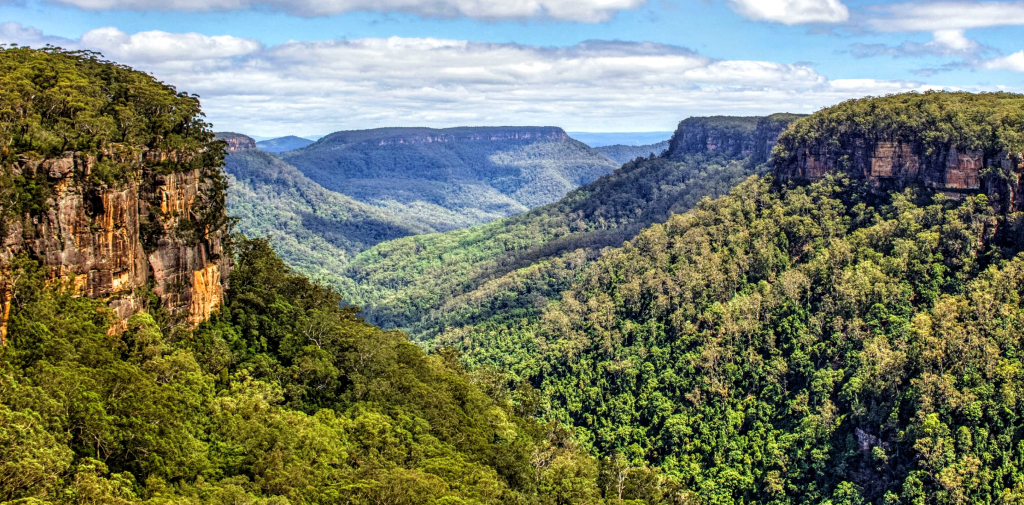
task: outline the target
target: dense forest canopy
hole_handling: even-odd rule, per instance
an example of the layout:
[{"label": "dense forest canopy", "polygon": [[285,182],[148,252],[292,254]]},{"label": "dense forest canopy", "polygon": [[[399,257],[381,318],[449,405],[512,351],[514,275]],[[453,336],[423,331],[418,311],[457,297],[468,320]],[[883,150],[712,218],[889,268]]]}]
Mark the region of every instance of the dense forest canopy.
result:
[{"label": "dense forest canopy", "polygon": [[[1024,214],[995,208],[985,193],[952,196],[915,187],[891,193],[841,172],[804,186],[774,179],[748,146],[762,141],[733,137],[740,149],[718,151],[713,127],[691,153],[638,159],[551,205],[482,227],[384,242],[357,256],[343,293],[294,272],[265,239],[236,235],[228,252],[234,261],[223,303],[211,318],[195,327],[169,325],[158,311],[138,313],[120,326],[105,301],[76,296],[74,281],[56,281],[38,257],[4,250],[8,340],[0,349],[0,502],[23,504],[334,504],[343,505],[622,504],[1024,504],[1024,304]],[[197,99],[88,53],[10,48],[0,51],[5,191],[36,192],[10,168],[27,156],[54,158],[71,148],[99,156],[121,144],[213,156],[206,165],[217,171],[225,151],[202,121]],[[956,142],[972,149],[1014,152],[1024,135],[1020,96],[926,93],[847,102],[800,120],[784,136],[776,160],[795,146],[826,143],[850,132],[900,136],[910,142]],[[333,206],[277,157],[253,151],[236,170],[237,181],[294,216],[309,213],[333,224],[374,222],[380,215]],[[432,345],[428,354],[401,332],[370,325],[345,300],[372,300],[371,317],[413,330]],[[348,252],[394,231],[355,226],[331,246]],[[767,119],[754,124],[753,135],[782,126]],[[11,206],[4,219],[40,211]]]},{"label": "dense forest canopy", "polygon": [[294,167],[269,153],[248,149],[229,153],[225,161],[225,171],[229,177],[230,187],[227,200],[227,211],[237,218],[236,231],[252,237],[270,237],[276,251],[292,268],[312,278],[336,287],[344,286],[347,281],[342,275],[349,261],[359,253],[381,242],[407,236],[435,231],[404,220],[389,211],[358,202],[346,196],[328,190],[310,180]]},{"label": "dense forest canopy", "polygon": [[774,157],[780,162],[793,155],[795,146],[838,147],[846,138],[869,138],[924,146],[923,154],[934,155],[953,147],[983,152],[989,156],[1001,152],[1016,154],[1024,152],[1024,95],[1009,93],[928,92],[899,94],[882,97],[852,100],[827,108],[796,124],[794,128],[781,137]]}]

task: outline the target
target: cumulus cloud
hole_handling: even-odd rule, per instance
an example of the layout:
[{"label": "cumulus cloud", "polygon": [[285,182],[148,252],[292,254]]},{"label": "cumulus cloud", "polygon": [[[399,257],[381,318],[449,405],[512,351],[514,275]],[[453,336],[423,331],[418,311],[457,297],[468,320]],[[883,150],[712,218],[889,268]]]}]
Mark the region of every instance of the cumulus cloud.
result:
[{"label": "cumulus cloud", "polygon": [[207,36],[197,33],[172,34],[160,31],[148,31],[129,35],[115,28],[101,28],[87,32],[82,36],[78,44],[88,48],[100,48],[110,58],[138,63],[188,61],[228,58],[253,53],[261,49],[262,45],[256,40],[227,36]]},{"label": "cumulus cloud", "polygon": [[968,29],[1002,26],[1015,26],[1024,25],[1024,2],[1018,1],[1003,2],[997,1],[958,1],[960,2],[898,3],[878,6],[873,9],[877,15],[868,21],[868,26],[876,31],[887,32],[944,32],[951,33]]},{"label": "cumulus cloud", "polygon": [[1006,56],[995,58],[983,62],[981,66],[986,69],[995,70],[1009,70],[1019,72],[1024,72],[1024,50]]},{"label": "cumulus cloud", "polygon": [[[385,38],[291,42],[265,47],[250,39],[156,32],[127,34],[111,27],[85,33],[79,40],[64,39],[57,45],[101,51],[108,57],[146,71],[184,91],[201,94],[207,117],[220,129],[264,135],[325,133],[342,129],[405,125],[432,126],[553,124],[580,131],[633,131],[666,129],[689,115],[718,114],[758,114],[782,111],[809,112],[848,98],[928,88],[923,83],[908,81],[854,80],[831,81],[806,65],[759,61],[714,60],[682,47],[649,43],[592,41],[566,47],[546,47],[425,38]],[[18,25],[0,25],[1,41],[37,45],[46,36],[38,31]]]},{"label": "cumulus cloud", "polygon": [[741,14],[752,19],[776,22],[789,25],[809,23],[839,23],[847,21],[850,16],[849,8],[838,0],[731,0],[734,9]]},{"label": "cumulus cloud", "polygon": [[306,17],[326,16],[356,11],[387,12],[403,12],[425,17],[438,17],[445,18],[466,17],[485,20],[498,20],[543,18],[568,21],[589,22],[607,21],[619,11],[637,8],[645,4],[647,0],[50,0],[58,3],[90,10],[175,10],[195,12],[257,8],[268,8]]}]

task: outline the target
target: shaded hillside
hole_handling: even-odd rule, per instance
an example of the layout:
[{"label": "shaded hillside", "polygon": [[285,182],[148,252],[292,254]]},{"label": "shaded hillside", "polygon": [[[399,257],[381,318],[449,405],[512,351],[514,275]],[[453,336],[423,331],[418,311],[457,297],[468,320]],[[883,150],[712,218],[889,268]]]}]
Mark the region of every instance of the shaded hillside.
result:
[{"label": "shaded hillside", "polygon": [[457,128],[442,130],[422,128],[394,128],[334,133],[305,148],[283,154],[283,159],[298,168],[308,177],[329,190],[347,195],[359,201],[390,210],[407,220],[438,230],[453,230],[510,216],[560,199],[568,192],[616,169],[615,163],[583,144],[569,138],[559,128]]},{"label": "shaded hillside", "polygon": [[751,164],[749,158],[732,158],[699,152],[676,162],[665,157],[632,161],[617,171],[575,191],[558,202],[515,217],[478,227],[435,235],[411,237],[381,244],[357,257],[345,274],[355,283],[345,294],[349,301],[363,307],[369,320],[384,326],[409,329],[415,338],[429,339],[443,330],[498,319],[529,317],[568,287],[581,267],[599,255],[601,248],[620,245],[649,224],[666,220],[671,214],[688,210],[705,197],[721,195],[752,174],[765,173],[767,166]]},{"label": "shaded hillside", "polygon": [[[1019,369],[1024,344],[1024,213],[1007,213],[979,187],[950,196],[918,185],[903,193],[879,191],[875,181],[837,171],[810,185],[781,185],[769,178],[752,177],[726,195],[649,227],[625,244],[583,267],[559,299],[547,302],[539,317],[500,320],[449,330],[434,341],[461,350],[468,365],[494,367],[543,391],[548,417],[569,424],[603,456],[634,468],[656,467],[703,503],[1013,503],[1024,498],[1022,451],[1024,440],[1024,376]],[[873,131],[883,135],[892,118],[937,117],[898,128],[905,142],[928,144],[934,131],[980,133],[975,149],[996,153],[1024,135],[1016,110],[1000,108],[1020,97],[962,96],[957,115],[934,114],[950,103],[947,96],[898,95],[829,108],[797,123],[784,137],[784,146],[841,144],[844,132],[858,132],[859,125],[881,122]],[[1010,173],[1019,178],[1024,170],[1016,159]],[[789,169],[784,150],[776,170]]]},{"label": "shaded hillside", "polygon": [[225,170],[229,176],[228,212],[238,219],[236,230],[250,237],[271,237],[276,250],[287,263],[302,274],[338,287],[343,281],[341,275],[350,259],[360,252],[381,242],[405,236],[433,232],[429,228],[406,222],[388,211],[355,201],[345,196],[327,190],[305,177],[298,170],[271,154],[252,149],[232,151],[225,161]]},{"label": "shaded hillside", "polygon": [[267,152],[276,153],[298,149],[312,144],[314,141],[308,139],[295,136],[287,136],[266,140],[256,142],[256,146],[259,150]]},{"label": "shaded hillside", "polygon": [[669,147],[669,142],[668,140],[654,144],[637,146],[620,144],[597,147],[595,149],[617,163],[623,164],[640,157],[661,156]]}]

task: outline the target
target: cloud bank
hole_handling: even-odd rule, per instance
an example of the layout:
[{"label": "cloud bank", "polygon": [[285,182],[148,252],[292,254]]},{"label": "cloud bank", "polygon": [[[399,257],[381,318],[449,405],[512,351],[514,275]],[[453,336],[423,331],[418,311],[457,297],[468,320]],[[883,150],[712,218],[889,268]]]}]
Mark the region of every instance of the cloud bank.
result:
[{"label": "cloud bank", "polygon": [[731,0],[734,10],[751,19],[775,22],[790,25],[810,23],[840,23],[846,21],[851,17],[848,7],[838,0]]},{"label": "cloud bank", "polygon": [[647,0],[51,0],[56,3],[88,10],[170,10],[198,12],[266,8],[304,17],[328,16],[358,11],[383,12],[402,12],[425,17],[453,18],[462,17],[484,20],[519,20],[535,18],[583,22],[600,22],[608,20],[620,11],[637,8],[645,4]]},{"label": "cloud bank", "polygon": [[547,47],[424,38],[385,38],[291,42],[267,47],[254,40],[228,36],[213,37],[192,33],[142,32],[130,35],[114,28],[94,29],[76,40],[50,38],[34,29],[10,23],[0,25],[0,41],[31,45],[50,44],[101,51],[106,57],[146,71],[184,91],[201,94],[208,118],[220,129],[263,135],[327,133],[334,130],[404,125],[431,126],[552,124],[579,131],[638,131],[671,129],[677,121],[694,114],[759,114],[783,111],[808,112],[849,98],[927,88],[920,82],[870,80],[829,80],[807,65],[760,61],[716,60],[682,47],[648,43],[593,41],[566,47]]}]

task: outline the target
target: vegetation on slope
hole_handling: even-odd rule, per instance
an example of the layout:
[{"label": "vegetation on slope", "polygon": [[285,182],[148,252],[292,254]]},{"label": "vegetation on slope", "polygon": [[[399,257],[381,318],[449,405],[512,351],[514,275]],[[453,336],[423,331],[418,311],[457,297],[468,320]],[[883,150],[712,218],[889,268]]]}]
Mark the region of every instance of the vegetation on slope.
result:
[{"label": "vegetation on slope", "polygon": [[296,271],[337,288],[346,282],[341,275],[350,259],[360,252],[378,243],[396,238],[434,231],[415,224],[406,223],[387,211],[355,201],[345,196],[326,190],[304,176],[298,170],[270,154],[253,149],[230,153],[224,161],[230,184],[227,202],[228,213],[237,218],[237,231],[251,237],[271,237],[276,251]]},{"label": "vegetation on slope", "polygon": [[1024,256],[1017,256],[1021,228],[1008,226],[981,195],[960,203],[943,200],[918,204],[911,193],[876,202],[845,181],[831,179],[813,186],[774,191],[769,181],[752,179],[725,196],[646,230],[620,250],[604,255],[533,327],[502,329],[496,338],[520,341],[517,359],[491,351],[495,334],[464,335],[460,343],[473,362],[502,364],[538,386],[550,403],[549,417],[573,424],[597,452],[638,465],[656,465],[709,503],[1011,503],[1021,498],[1024,425],[1017,414],[1024,381],[1018,357],[1024,341]]},{"label": "vegetation on slope", "polygon": [[301,170],[306,176],[326,188],[363,202],[390,210],[405,220],[442,231],[462,228],[517,214],[562,198],[567,192],[614,170],[617,165],[585,145],[567,137],[558,128],[457,128],[442,130],[419,128],[390,128],[384,129],[334,133],[305,148],[283,154],[283,159]]},{"label": "vegetation on slope", "polygon": [[22,258],[16,263],[16,302],[11,314],[9,345],[0,351],[0,502],[88,504],[92,503],[273,504],[417,504],[598,503],[597,463],[577,449],[565,431],[518,417],[506,395],[488,396],[479,381],[460,370],[451,355],[427,356],[398,332],[384,332],[363,322],[349,309],[339,308],[339,295],[292,273],[264,241],[239,238],[226,306],[218,316],[198,329],[164,334],[148,314],[133,316],[125,333],[110,336],[111,315],[102,302],[74,296],[70,287],[51,283],[35,262]]},{"label": "vegetation on slope", "polygon": [[743,161],[701,155],[688,157],[686,161],[674,162],[663,158],[637,159],[613,173],[575,191],[560,201],[519,216],[478,227],[439,234],[411,237],[383,243],[357,256],[345,274],[355,283],[344,293],[347,300],[365,308],[368,319],[376,324],[407,329],[418,339],[429,339],[445,328],[475,324],[494,318],[505,320],[533,317],[548,302],[570,286],[580,268],[599,255],[602,248],[620,245],[648,224],[664,221],[673,213],[688,210],[704,197],[723,194],[752,173],[763,173],[765,166],[752,167]]},{"label": "vegetation on slope", "polygon": [[796,154],[795,146],[845,146],[849,139],[866,138],[902,142],[923,147],[922,154],[932,156],[944,154],[950,146],[983,152],[990,158],[999,153],[1021,153],[1024,148],[1024,95],[1009,93],[926,92],[891,95],[885,97],[850,100],[816,113],[807,120],[802,121],[780,138],[775,156],[779,163]]}]

